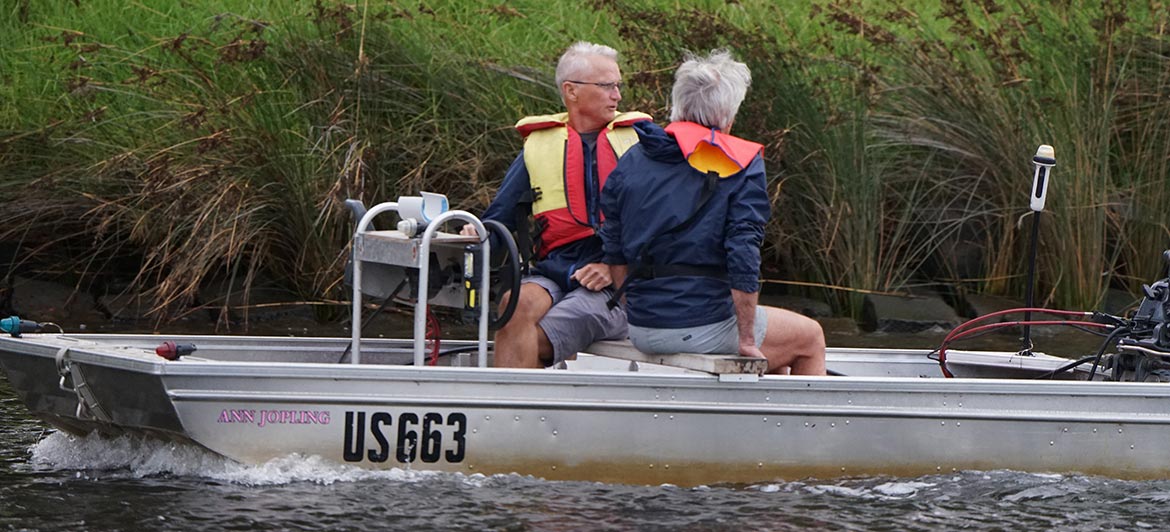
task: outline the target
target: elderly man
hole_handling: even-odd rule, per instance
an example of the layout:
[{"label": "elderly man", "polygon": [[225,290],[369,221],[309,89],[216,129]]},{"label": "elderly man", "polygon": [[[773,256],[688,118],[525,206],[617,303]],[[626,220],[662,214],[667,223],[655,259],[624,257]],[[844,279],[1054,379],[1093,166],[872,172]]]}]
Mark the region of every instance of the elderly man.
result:
[{"label": "elderly man", "polygon": [[770,210],[761,145],[728,134],[751,81],[750,70],[725,51],[716,51],[705,57],[688,56],[678,70],[672,93],[671,124],[664,129],[647,122],[634,126],[641,140],[620,163],[603,190],[602,209],[607,219],[602,231],[605,259],[627,300],[630,339],[638,350],[650,353],[735,353],[768,359],[768,372],[813,375],[825,375],[825,344],[822,330],[816,321],[786,310],[757,305],[759,283],[760,249]]},{"label": "elderly man", "polygon": [[[630,125],[651,119],[643,113],[619,113],[621,78],[616,51],[607,46],[578,41],[561,56],[556,69],[556,78],[567,113],[523,118],[515,126],[525,138],[524,149],[507,171],[497,195],[482,217],[500,222],[514,231],[523,231],[530,211],[535,218],[536,261],[529,276],[523,280],[516,309],[510,321],[495,334],[494,363],[497,367],[539,368],[570,358],[596,340],[626,338],[627,326],[624,310],[606,308],[612,291],[609,267],[601,261],[601,240],[595,233],[601,225],[600,191],[622,155],[639,140]],[[473,234],[475,230],[464,226],[463,234]]]}]

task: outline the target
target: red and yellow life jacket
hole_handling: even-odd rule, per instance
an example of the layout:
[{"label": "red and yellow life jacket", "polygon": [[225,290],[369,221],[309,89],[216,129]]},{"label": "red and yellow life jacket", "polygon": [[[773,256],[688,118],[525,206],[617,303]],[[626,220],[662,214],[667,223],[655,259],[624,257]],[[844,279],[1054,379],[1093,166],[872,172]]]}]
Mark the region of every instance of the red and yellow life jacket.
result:
[{"label": "red and yellow life jacket", "polygon": [[690,165],[702,172],[714,171],[722,178],[728,177],[742,171],[757,155],[763,153],[763,145],[742,139],[696,123],[679,121],[670,124],[664,129],[673,136]]},{"label": "red and yellow life jacket", "polygon": [[[524,157],[535,199],[532,208],[539,229],[537,257],[542,258],[555,248],[593,235],[595,230],[591,225],[586,200],[585,155],[578,132],[567,126],[568,113],[527,117],[518,122],[515,127],[525,137]],[[636,122],[652,119],[648,114],[634,112],[616,113],[614,120],[599,132],[596,144],[599,180],[597,193],[601,190],[620,157],[639,140],[632,126]]]}]

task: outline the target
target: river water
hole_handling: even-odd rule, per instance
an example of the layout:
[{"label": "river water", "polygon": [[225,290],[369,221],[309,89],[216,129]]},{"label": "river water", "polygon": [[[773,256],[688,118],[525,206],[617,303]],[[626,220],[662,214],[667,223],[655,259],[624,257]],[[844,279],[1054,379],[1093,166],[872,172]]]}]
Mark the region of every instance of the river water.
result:
[{"label": "river water", "polygon": [[[0,378],[0,530],[154,531],[159,530],[489,530],[493,531],[758,530],[1164,530],[1170,528],[1170,480],[1140,482],[1074,475],[1033,474],[1008,471],[973,471],[908,478],[877,476],[689,488],[550,481],[519,475],[482,476],[397,470],[372,472],[295,455],[257,466],[241,466],[191,446],[130,439],[70,438],[29,417],[5,378]],[[934,338],[851,337],[855,344],[929,344]]]}]

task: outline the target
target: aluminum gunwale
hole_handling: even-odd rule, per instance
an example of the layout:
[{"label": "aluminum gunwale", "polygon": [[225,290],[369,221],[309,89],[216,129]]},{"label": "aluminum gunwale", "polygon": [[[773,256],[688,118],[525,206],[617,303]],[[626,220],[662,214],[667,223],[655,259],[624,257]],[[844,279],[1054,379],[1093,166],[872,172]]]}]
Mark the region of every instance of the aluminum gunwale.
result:
[{"label": "aluminum gunwale", "polygon": [[[344,364],[216,361],[170,362],[144,350],[136,356],[107,345],[90,344],[70,348],[70,358],[76,362],[163,376],[295,378],[311,378],[355,380],[505,384],[586,385],[606,384],[614,386],[706,389],[776,390],[814,389],[824,392],[862,392],[969,393],[1010,395],[1019,397],[1040,396],[1102,396],[1170,398],[1170,387],[1163,383],[1105,382],[970,378],[854,377],[764,376],[756,382],[720,382],[716,376],[703,374],[658,374],[638,372],[563,371],[489,368],[416,367],[383,365],[356,365]],[[20,342],[25,348],[34,347],[35,355],[53,359],[60,346],[56,341],[39,344]],[[0,349],[11,340],[0,337]],[[889,351],[868,350],[872,354]]]},{"label": "aluminum gunwale", "polygon": [[[653,374],[636,372],[620,373],[597,371],[558,371],[521,369],[428,367],[424,369],[394,366],[357,366],[305,363],[294,367],[268,362],[202,362],[196,366],[164,363],[159,375],[205,377],[320,378],[377,381],[435,382],[525,385],[607,385],[611,386],[735,390],[814,390],[824,392],[974,393],[1021,396],[1070,396],[1170,397],[1170,387],[1163,383],[1128,383],[1097,381],[1053,381],[1010,379],[960,378],[864,377],[763,376],[757,382],[720,382],[716,376],[703,374]],[[74,361],[86,361],[88,353],[80,353]]]}]

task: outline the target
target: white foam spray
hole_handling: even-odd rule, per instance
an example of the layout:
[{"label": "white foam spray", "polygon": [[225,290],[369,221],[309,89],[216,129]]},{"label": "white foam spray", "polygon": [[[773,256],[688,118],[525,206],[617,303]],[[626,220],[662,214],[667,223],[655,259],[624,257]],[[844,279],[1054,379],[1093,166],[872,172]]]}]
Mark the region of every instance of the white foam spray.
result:
[{"label": "white foam spray", "polygon": [[194,445],[128,436],[108,438],[95,434],[80,438],[56,431],[32,446],[30,465],[35,468],[49,470],[77,470],[78,474],[90,477],[127,475],[138,478],[165,475],[204,478],[245,485],[277,485],[295,482],[312,482],[326,485],[338,482],[354,482],[368,480],[384,480],[398,482],[416,482],[436,477],[461,478],[473,484],[483,483],[482,475],[468,477],[463,475],[401,469],[369,470],[325,460],[317,456],[289,455],[256,465],[241,464]]}]

